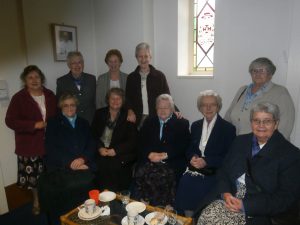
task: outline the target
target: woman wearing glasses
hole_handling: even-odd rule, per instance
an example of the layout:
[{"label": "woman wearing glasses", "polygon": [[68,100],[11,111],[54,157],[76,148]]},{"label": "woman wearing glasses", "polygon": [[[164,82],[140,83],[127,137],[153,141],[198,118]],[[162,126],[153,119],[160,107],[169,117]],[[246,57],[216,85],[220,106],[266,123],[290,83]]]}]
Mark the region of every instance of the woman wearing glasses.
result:
[{"label": "woman wearing glasses", "polygon": [[251,132],[251,126],[249,120],[250,110],[253,105],[257,103],[266,101],[271,102],[279,106],[280,112],[280,116],[281,120],[278,128],[281,133],[285,136],[285,138],[289,139],[291,133],[294,125],[295,111],[294,105],[290,95],[287,89],[280,85],[276,84],[271,81],[274,74],[276,70],[276,66],[274,65],[272,61],[267,58],[256,58],[249,66],[249,72],[252,79],[252,83],[241,87],[236,94],[230,106],[225,115],[225,119],[233,124],[236,128],[238,135],[247,133]]},{"label": "woman wearing glasses", "polygon": [[[280,117],[279,107],[271,103],[266,102],[255,104],[250,111],[250,120],[252,133],[238,136],[233,142],[224,161],[225,162],[219,171],[218,182],[216,187],[201,204],[205,206],[210,203],[202,212],[198,221],[198,225],[211,224],[219,225],[224,224],[240,225],[249,224],[270,225],[272,217],[289,210],[292,205],[296,203],[300,196],[300,180],[299,176],[300,166],[300,154],[299,149],[286,140],[283,136],[277,129],[279,125]],[[287,224],[299,224],[299,221],[294,221]]]},{"label": "woman wearing glasses", "polygon": [[223,119],[218,114],[222,107],[222,99],[214,90],[206,90],[201,92],[197,100],[197,106],[203,117],[203,119],[194,122],[191,127],[191,138],[190,145],[187,151],[186,157],[189,163],[187,168],[180,180],[176,195],[176,207],[178,212],[187,216],[194,211],[199,203],[213,186],[216,184],[216,171],[221,165],[230,145],[235,137],[235,127],[231,124]]},{"label": "woman wearing glasses", "polygon": [[58,105],[61,111],[58,115],[49,119],[47,126],[45,138],[46,155],[45,158],[46,173],[41,176],[39,182],[39,190],[41,203],[43,210],[50,213],[51,218],[58,223],[59,216],[85,200],[87,192],[94,186],[93,182],[94,176],[93,172],[97,169],[94,161],[96,150],[95,142],[90,131],[90,127],[88,121],[78,116],[77,114],[78,100],[74,94],[65,93],[60,96]]},{"label": "woman wearing glasses", "polygon": [[186,165],[185,154],[190,140],[189,121],[183,118],[179,119],[175,114],[175,106],[172,97],[168,94],[160,94],[156,100],[156,116],[148,117],[145,121],[140,131],[140,157],[139,166],[135,175],[136,181],[136,187],[135,198],[149,202],[152,206],[174,204],[175,191],[176,185],[185,169]]}]

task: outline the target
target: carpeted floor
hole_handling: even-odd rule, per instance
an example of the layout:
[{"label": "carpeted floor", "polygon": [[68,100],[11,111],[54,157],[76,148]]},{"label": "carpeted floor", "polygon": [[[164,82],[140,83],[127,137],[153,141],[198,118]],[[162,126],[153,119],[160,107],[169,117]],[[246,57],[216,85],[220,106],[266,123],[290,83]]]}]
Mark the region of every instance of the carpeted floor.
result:
[{"label": "carpeted floor", "polygon": [[32,205],[31,203],[25,205],[10,212],[3,215],[0,215],[0,225],[47,225],[47,221],[45,213],[44,215],[43,213],[37,216],[36,216],[31,213]]}]

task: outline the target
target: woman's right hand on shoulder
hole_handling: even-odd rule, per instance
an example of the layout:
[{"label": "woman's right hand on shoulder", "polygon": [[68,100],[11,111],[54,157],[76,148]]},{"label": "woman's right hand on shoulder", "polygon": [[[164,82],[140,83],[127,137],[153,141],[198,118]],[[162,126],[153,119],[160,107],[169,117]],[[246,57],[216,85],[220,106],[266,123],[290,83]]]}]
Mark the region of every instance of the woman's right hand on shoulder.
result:
[{"label": "woman's right hand on shoulder", "polygon": [[133,110],[130,109],[128,110],[127,121],[134,123],[136,122],[136,116]]}]

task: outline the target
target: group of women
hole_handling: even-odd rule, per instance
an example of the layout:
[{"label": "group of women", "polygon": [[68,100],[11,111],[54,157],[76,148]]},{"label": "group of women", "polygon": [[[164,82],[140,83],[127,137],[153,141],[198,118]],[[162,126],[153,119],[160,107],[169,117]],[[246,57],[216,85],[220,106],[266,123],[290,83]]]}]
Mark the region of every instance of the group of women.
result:
[{"label": "group of women", "polygon": [[[58,102],[59,111],[57,110],[55,94],[43,86],[45,77],[37,66],[27,66],[20,75],[25,87],[13,96],[6,117],[6,124],[15,131],[16,145],[16,153],[18,157],[18,185],[32,189],[34,195],[33,213],[38,214],[39,208],[37,190],[37,181],[46,166],[47,171],[92,171],[96,176],[96,184],[98,188],[116,191],[131,188],[134,197],[154,205],[172,205],[182,214],[191,215],[202,211],[197,224],[270,224],[271,216],[287,210],[300,196],[300,179],[296,178],[300,167],[300,153],[288,140],[294,124],[295,111],[293,103],[287,89],[270,81],[277,68],[268,58],[259,58],[253,61],[249,67],[252,83],[239,89],[223,120],[219,114],[222,107],[222,99],[215,91],[207,90],[200,92],[197,101],[197,107],[204,118],[193,123],[189,130],[189,123],[178,111],[171,96],[165,75],[151,66],[151,52],[148,43],[140,43],[136,48],[135,56],[139,65],[129,76],[119,70],[123,61],[121,53],[115,49],[109,50],[104,60],[109,68],[108,72],[99,76],[96,86],[96,109],[91,124],[77,114],[78,100],[73,93],[61,93]],[[74,85],[78,85],[78,81],[74,81]]]}]

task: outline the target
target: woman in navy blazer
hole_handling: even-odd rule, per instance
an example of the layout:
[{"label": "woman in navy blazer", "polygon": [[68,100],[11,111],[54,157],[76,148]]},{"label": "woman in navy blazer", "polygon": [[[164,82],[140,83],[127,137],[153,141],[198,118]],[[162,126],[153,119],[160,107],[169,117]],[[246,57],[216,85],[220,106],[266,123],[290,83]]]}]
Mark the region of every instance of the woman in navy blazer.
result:
[{"label": "woman in navy blazer", "polygon": [[200,112],[203,114],[204,118],[193,123],[191,127],[191,139],[190,146],[186,154],[189,164],[180,181],[176,196],[176,207],[179,213],[183,214],[186,210],[186,212],[195,210],[198,204],[211,188],[215,185],[216,181],[215,172],[220,167],[224,158],[231,143],[235,137],[235,127],[221,118],[218,114],[222,106],[222,99],[217,93],[211,90],[207,90],[200,93],[197,102],[197,106]]},{"label": "woman in navy blazer", "polygon": [[59,100],[59,107],[63,110],[57,116],[49,119],[46,131],[45,141],[46,153],[45,161],[47,170],[48,172],[58,170],[74,171],[79,170],[87,170],[96,171],[96,165],[94,161],[96,150],[96,145],[93,137],[91,133],[89,124],[87,120],[77,116],[76,111],[78,101],[75,95],[64,93]]},{"label": "woman in navy blazer", "polygon": [[167,94],[161,94],[156,100],[156,116],[148,117],[145,121],[140,131],[140,158],[139,167],[135,175],[136,181],[136,189],[134,194],[136,199],[142,199],[148,201],[153,205],[164,205],[173,204],[174,200],[176,184],[184,170],[186,165],[185,153],[190,140],[189,123],[187,119],[179,119],[175,114],[175,108],[173,100],[171,96]]},{"label": "woman in navy blazer", "polygon": [[45,160],[46,172],[39,177],[39,195],[41,204],[43,211],[47,212],[56,225],[59,220],[59,216],[80,204],[87,198],[87,194],[94,186],[94,172],[96,169],[96,165],[94,161],[96,148],[95,142],[91,133],[88,121],[78,116],[76,112],[78,101],[75,95],[66,93],[59,98],[59,106],[61,109],[61,113],[54,117],[49,119],[47,125],[45,139],[46,154],[44,160]]},{"label": "woman in navy blazer", "polygon": [[[299,149],[286,140],[281,133],[277,131],[280,117],[279,107],[274,104],[265,102],[254,105],[251,110],[250,115],[251,127],[253,132],[248,134],[238,136],[233,142],[218,176],[218,183],[214,189],[201,204],[204,205],[210,203],[202,212],[198,221],[198,225],[210,224],[255,225],[270,225],[272,216],[286,211],[295,203],[299,200],[300,194],[300,180],[299,176],[300,166],[300,154]],[[299,224],[299,222],[293,222],[287,224]]]}]

